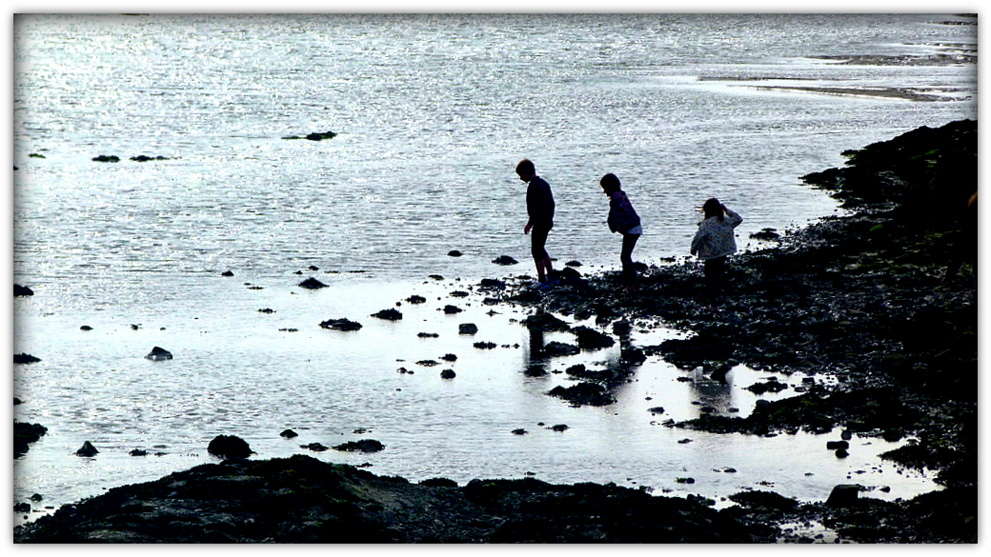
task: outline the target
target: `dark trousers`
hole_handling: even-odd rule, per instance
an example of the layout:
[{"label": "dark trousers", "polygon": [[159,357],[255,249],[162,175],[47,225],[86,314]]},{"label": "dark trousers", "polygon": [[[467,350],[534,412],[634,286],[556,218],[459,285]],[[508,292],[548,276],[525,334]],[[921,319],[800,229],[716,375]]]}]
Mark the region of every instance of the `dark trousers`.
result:
[{"label": "dark trousers", "polygon": [[531,250],[532,256],[535,261],[541,261],[549,258],[549,255],[545,248],[545,246],[551,227],[536,226],[531,227]]},{"label": "dark trousers", "polygon": [[622,264],[624,285],[628,286],[632,286],[636,285],[637,281],[636,271],[632,257],[632,253],[641,234],[623,234],[623,239],[621,255],[621,260]]},{"label": "dark trousers", "polygon": [[723,287],[727,256],[705,260],[704,265],[706,294],[710,299],[714,299],[721,295]]}]

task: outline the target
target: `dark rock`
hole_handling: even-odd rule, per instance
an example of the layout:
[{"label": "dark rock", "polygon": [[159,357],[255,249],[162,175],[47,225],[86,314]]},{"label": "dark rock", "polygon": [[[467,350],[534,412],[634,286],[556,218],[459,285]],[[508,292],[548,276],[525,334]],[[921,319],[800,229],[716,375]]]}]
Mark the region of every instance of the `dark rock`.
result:
[{"label": "dark rock", "polygon": [[14,458],[18,458],[28,452],[30,444],[36,442],[47,433],[47,428],[39,424],[32,424],[21,422],[15,420],[13,428],[14,436]]},{"label": "dark rock", "polygon": [[487,349],[492,349],[496,348],[496,344],[492,342],[477,342],[473,344],[474,348],[489,350]]},{"label": "dark rock", "polygon": [[394,321],[401,320],[403,317],[402,313],[397,310],[393,308],[382,310],[371,315],[374,317],[381,319]]},{"label": "dark rock", "polygon": [[376,440],[367,439],[356,441],[352,441],[338,445],[333,447],[335,450],[349,452],[361,452],[365,453],[374,452],[378,452],[384,449],[385,447],[382,443]]},{"label": "dark rock", "polygon": [[550,313],[541,311],[527,317],[522,322],[526,327],[539,330],[546,332],[562,332],[572,330],[569,324]]},{"label": "dark rock", "polygon": [[80,327],[81,332],[82,331],[92,331],[93,329],[92,327],[87,325],[84,325]]},{"label": "dark rock", "polygon": [[100,452],[87,440],[75,453],[76,456],[90,457],[94,456]]},{"label": "dark rock", "polygon": [[120,161],[120,157],[112,155],[111,156],[103,155],[99,155],[91,160],[98,162],[110,162],[115,163]]},{"label": "dark rock", "polygon": [[455,306],[451,305],[445,305],[442,311],[446,314],[456,314],[462,312],[463,310]]},{"label": "dark rock", "polygon": [[18,364],[28,364],[42,361],[40,359],[31,355],[24,353],[15,354],[13,358],[13,363]]},{"label": "dark rock", "polygon": [[465,323],[459,325],[459,334],[466,335],[473,335],[478,332],[478,328],[475,324],[471,323]]},{"label": "dark rock", "polygon": [[826,447],[828,450],[847,449],[849,448],[849,443],[844,440],[839,441],[827,441]]},{"label": "dark rock", "polygon": [[514,265],[519,262],[510,256],[506,255],[501,255],[491,262],[501,265]]},{"label": "dark rock", "polygon": [[321,322],[320,327],[327,329],[343,331],[354,331],[359,330],[363,327],[360,323],[352,321],[345,318],[341,318],[337,319],[332,319]]},{"label": "dark rock", "polygon": [[446,369],[442,371],[440,375],[442,379],[454,379],[456,376],[456,372],[455,374],[454,370],[448,369]]},{"label": "dark rock", "polygon": [[303,288],[310,289],[316,289],[325,288],[329,286],[323,283],[317,279],[312,277],[310,277],[305,280],[299,283],[298,286]]},{"label": "dark rock", "polygon": [[583,382],[567,388],[560,386],[553,388],[548,394],[556,397],[563,398],[575,406],[581,406],[585,405],[594,406],[603,406],[611,404],[615,402],[615,398],[601,385],[595,383]]},{"label": "dark rock", "polygon": [[528,433],[526,429],[522,428],[512,430],[513,435],[524,435]]},{"label": "dark rock", "polygon": [[657,406],[658,407],[653,407],[647,410],[653,414],[662,414],[666,411],[663,407]]},{"label": "dark rock", "polygon": [[442,360],[452,362],[457,361],[458,358],[457,355],[448,353],[450,354],[446,354],[440,358]]},{"label": "dark rock", "polygon": [[159,161],[170,160],[166,157],[162,156],[156,156],[138,155],[130,158],[130,160],[137,162]]},{"label": "dark rock", "polygon": [[772,228],[765,228],[760,231],[750,234],[750,238],[766,241],[780,240],[781,238],[780,234],[778,234],[776,230]]},{"label": "dark rock", "polygon": [[834,487],[825,503],[826,507],[847,507],[856,503],[860,492],[865,488],[858,484],[841,484]]},{"label": "dark rock", "polygon": [[569,267],[581,267],[582,263],[576,260],[572,260],[565,263],[565,265]]},{"label": "dark rock", "polygon": [[459,488],[458,484],[453,480],[446,478],[429,478],[419,482],[419,485],[442,488]]},{"label": "dark rock", "polygon": [[129,452],[129,456],[136,457],[140,457],[147,456],[148,453],[147,450],[141,449],[134,449]]},{"label": "dark rock", "polygon": [[33,296],[34,294],[33,290],[28,287],[16,284],[14,284],[14,296],[17,297]]},{"label": "dark rock", "polygon": [[796,510],[799,506],[798,500],[790,499],[773,492],[763,491],[745,491],[727,497],[732,501],[749,508],[768,509],[786,512]]},{"label": "dark rock", "polygon": [[422,296],[418,295],[413,295],[405,299],[409,304],[422,304],[426,302],[426,298]]},{"label": "dark rock", "polygon": [[147,359],[154,361],[170,360],[173,359],[172,353],[160,347],[156,346],[144,357]]},{"label": "dark rock", "polygon": [[439,338],[439,334],[435,333],[419,332],[417,336],[420,338]]},{"label": "dark rock", "polygon": [[302,445],[299,447],[316,452],[323,452],[329,449],[328,447],[318,442],[315,442],[304,445]]},{"label": "dark rock", "polygon": [[501,280],[488,278],[482,278],[479,284],[480,288],[485,289],[490,289],[501,290],[506,287],[506,282]]},{"label": "dark rock", "polygon": [[582,350],[577,346],[557,341],[551,341],[544,346],[543,353],[549,357],[555,357],[573,355],[578,355]]},{"label": "dark rock", "polygon": [[551,426],[549,429],[556,432],[563,432],[569,429],[569,426],[565,424],[558,424]]},{"label": "dark rock", "polygon": [[281,431],[280,436],[287,439],[291,439],[297,437],[298,435],[296,432],[291,429],[286,429],[286,430]]},{"label": "dark rock", "polygon": [[207,449],[209,454],[227,460],[234,460],[247,458],[254,453],[247,442],[237,436],[227,435],[217,435],[209,444]]},{"label": "dark rock", "polygon": [[456,250],[452,250],[448,252],[448,256],[453,257],[461,257],[462,253],[460,251]]},{"label": "dark rock", "polygon": [[594,350],[610,347],[615,344],[615,340],[607,335],[590,327],[584,326],[579,326],[572,329],[572,331],[577,337],[578,345],[581,349]]}]

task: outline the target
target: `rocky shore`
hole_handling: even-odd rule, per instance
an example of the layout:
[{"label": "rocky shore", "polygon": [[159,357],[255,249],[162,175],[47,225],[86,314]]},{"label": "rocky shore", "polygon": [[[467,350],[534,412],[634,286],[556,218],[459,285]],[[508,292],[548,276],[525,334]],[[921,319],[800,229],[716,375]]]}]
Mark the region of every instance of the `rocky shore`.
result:
[{"label": "rocky shore", "polygon": [[[716,380],[738,365],[832,379],[812,382],[797,396],[760,404],[747,418],[708,415],[668,427],[759,435],[786,434],[801,431],[912,440],[902,448],[882,456],[906,467],[932,470],[942,490],[893,503],[859,496],[857,485],[839,486],[825,503],[804,503],[767,491],[748,491],[729,497],[735,505],[718,510],[706,499],[653,496],[644,490],[598,484],[552,485],[536,480],[474,480],[463,486],[442,478],[415,483],[299,455],[284,459],[234,458],[173,474],[154,482],[120,487],[15,529],[14,540],[20,543],[101,542],[193,543],[499,543],[503,542],[718,543],[830,542],[887,543],[977,543],[977,123],[963,120],[937,129],[924,128],[848,153],[846,166],[802,177],[810,186],[825,188],[850,211],[789,234],[767,229],[759,235],[769,247],[734,256],[724,297],[715,302],[704,299],[701,277],[693,261],[641,268],[640,290],[624,292],[618,272],[586,277],[566,265],[552,290],[531,290],[529,276],[481,282],[487,304],[514,304],[534,309],[528,328],[554,330],[553,314],[589,319],[621,336],[630,328],[663,324],[692,334],[654,346],[624,346],[619,368],[605,372],[573,369],[577,387],[557,394],[576,404],[610,404],[610,389],[632,373],[645,356],[659,355],[684,370],[704,369]],[[587,327],[575,332],[579,345],[611,341]]]}]

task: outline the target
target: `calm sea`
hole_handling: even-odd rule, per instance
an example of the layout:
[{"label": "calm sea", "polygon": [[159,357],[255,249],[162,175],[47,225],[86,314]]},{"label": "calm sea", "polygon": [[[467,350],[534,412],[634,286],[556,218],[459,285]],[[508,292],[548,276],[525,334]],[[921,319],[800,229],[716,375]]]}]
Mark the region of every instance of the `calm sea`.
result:
[{"label": "calm sea", "polygon": [[[854,478],[882,498],[908,497],[935,487],[926,476],[900,471],[875,456],[895,446],[876,438],[855,438],[850,458],[839,460],[824,448],[829,436],[723,437],[666,428],[660,422],[697,416],[702,406],[746,416],[758,398],[742,388],[771,375],[738,367],[725,387],[650,359],[611,407],[576,409],[544,393],[568,380],[563,373],[527,378],[528,338],[517,309],[482,306],[480,295],[452,296],[485,278],[530,273],[523,186],[512,170],[526,156],[553,188],[558,210],[548,250],[560,263],[578,259],[589,272],[618,269],[619,240],[604,225],[608,204],[597,183],[604,172],[617,173],[643,219],[645,232],[634,257],[650,265],[685,256],[703,200],[715,195],[746,218],[738,233],[741,247],[758,247],[748,236],[764,228],[792,229],[839,210],[828,197],[801,185],[800,175],[843,164],[841,153],[915,129],[977,116],[977,65],[949,58],[977,45],[976,19],[949,15],[663,15],[529,15],[451,15],[190,16],[18,15],[14,22],[14,281],[36,292],[14,302],[14,352],[36,355],[42,362],[14,367],[15,419],[47,426],[49,433],[14,464],[16,502],[38,492],[51,507],[210,461],[205,445],[217,434],[241,435],[263,459],[301,453],[415,479],[534,476],[552,482],[596,481],[720,498],[744,489],[768,488],[806,500],[824,500],[832,486]],[[332,445],[361,438],[379,439],[387,449],[370,455],[302,450],[302,443]],[[618,355],[607,350],[544,363],[557,373],[577,361],[604,367]],[[363,323],[362,331],[343,333],[320,329],[319,322],[342,316]],[[676,335],[662,328],[638,327],[632,342],[646,346]],[[368,316],[399,303],[405,319],[388,323]],[[143,358],[154,345],[171,350],[176,359],[157,363]],[[311,275],[331,287],[312,292],[296,285]],[[72,455],[87,440],[102,452],[92,459]],[[323,141],[285,138],[330,131],[338,135]],[[521,264],[502,268],[491,261],[504,254]],[[465,321],[480,327],[472,338],[457,332]],[[427,297],[426,305],[403,302],[413,293]],[[465,310],[452,316],[439,311],[449,303]],[[291,441],[278,436],[287,427],[301,434]],[[439,379],[444,368],[456,370],[455,380]],[[476,349],[477,341],[495,342],[495,350]],[[802,377],[778,377],[799,386]]]}]

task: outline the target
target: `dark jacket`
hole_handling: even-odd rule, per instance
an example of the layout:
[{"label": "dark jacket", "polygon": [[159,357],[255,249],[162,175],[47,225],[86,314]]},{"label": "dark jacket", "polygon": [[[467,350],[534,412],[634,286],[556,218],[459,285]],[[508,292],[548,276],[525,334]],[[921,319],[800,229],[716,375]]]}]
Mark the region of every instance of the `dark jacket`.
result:
[{"label": "dark jacket", "polygon": [[549,184],[544,180],[538,176],[533,178],[528,184],[526,197],[527,209],[531,226],[535,227],[548,229],[552,227],[555,207],[553,196]]},{"label": "dark jacket", "polygon": [[613,192],[610,196],[610,209],[607,222],[611,232],[618,232],[625,233],[631,229],[641,224],[640,218],[629,200],[627,195],[621,190]]}]

